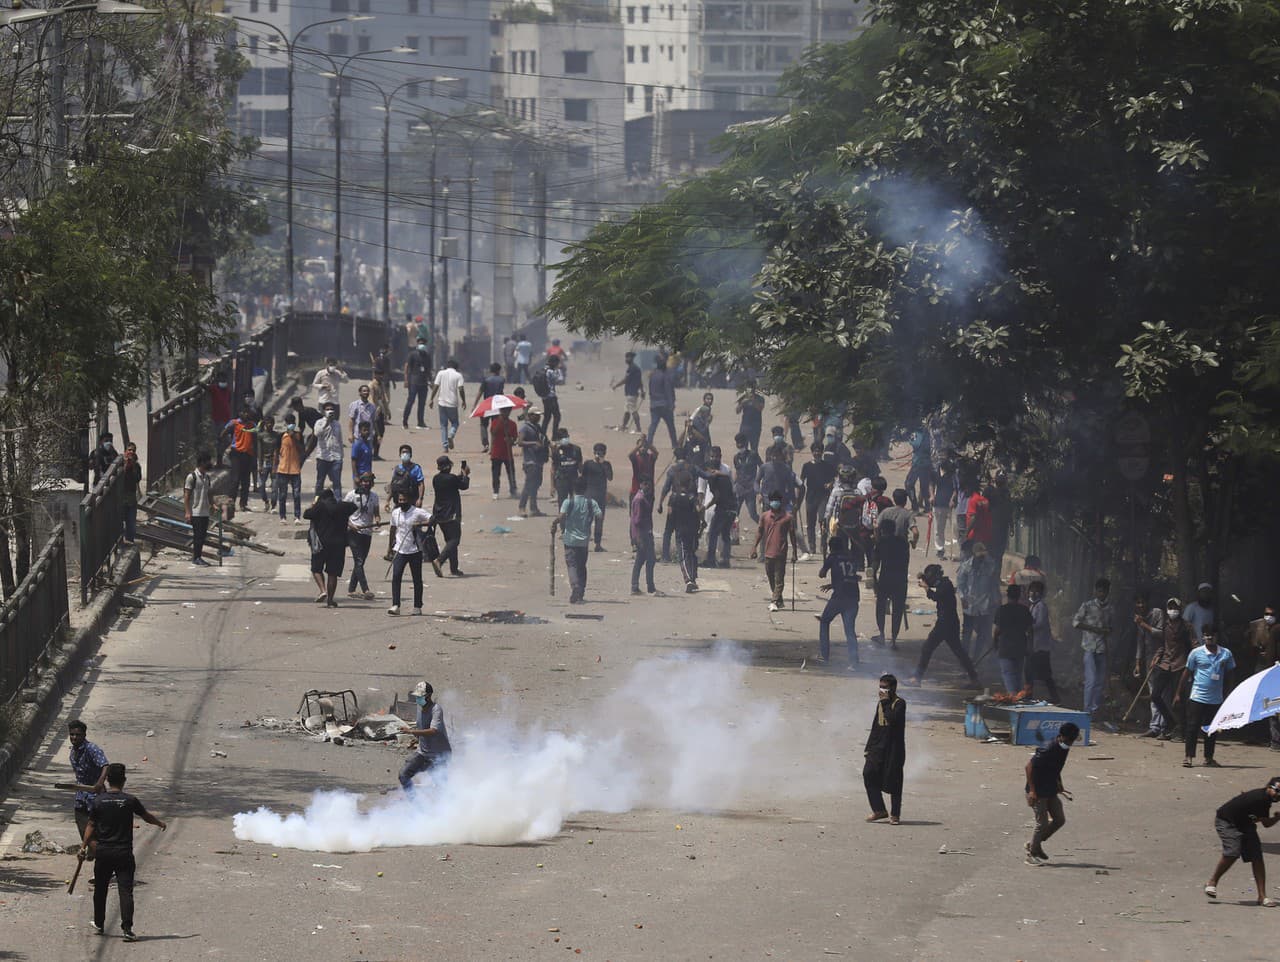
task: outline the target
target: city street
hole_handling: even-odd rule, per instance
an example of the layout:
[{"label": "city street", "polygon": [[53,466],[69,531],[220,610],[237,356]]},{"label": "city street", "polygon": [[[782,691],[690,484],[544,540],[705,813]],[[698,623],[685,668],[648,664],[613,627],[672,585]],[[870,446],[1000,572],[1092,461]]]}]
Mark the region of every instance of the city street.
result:
[{"label": "city street", "polygon": [[[704,572],[700,594],[684,595],[677,568],[658,565],[659,597],[631,597],[625,509],[607,511],[604,552],[590,554],[587,604],[570,608],[562,554],[557,550],[555,598],[548,594],[549,519],[521,519],[511,499],[492,500],[476,423],[464,420],[453,460],[470,462],[474,485],[464,498],[463,579],[427,575],[426,618],[389,618],[384,533],[376,537],[368,568],[377,601],[352,601],[340,586],[336,611],[316,606],[303,525],[282,524],[257,501],[243,520],[286,558],[239,550],[220,567],[196,568],[170,550],[144,564],[146,608],[116,623],[59,716],[86,720],[89,739],[130,768],[128,787],[170,828],[136,827],[138,945],[123,945],[113,890],[105,939],[92,933],[89,869],[68,898],[73,856],[22,853],[23,838],[34,829],[67,846],[75,839],[71,797],[52,785],[70,779],[65,726],[50,731],[28,771],[0,807],[0,959],[467,960],[589,959],[1124,960],[1270,959],[1275,918],[1254,905],[1251,873],[1236,865],[1211,903],[1201,890],[1219,854],[1213,810],[1241,790],[1261,787],[1280,765],[1277,755],[1231,740],[1220,745],[1221,769],[1181,769],[1181,745],[1099,733],[1073,750],[1062,780],[1075,795],[1044,866],[1023,864],[1032,818],[1022,793],[1028,749],[964,738],[959,668],[942,647],[923,689],[901,688],[908,705],[906,789],[902,825],[869,824],[860,768],[881,670],[909,677],[934,616],[912,577],[910,626],[896,652],[864,644],[862,670],[849,672],[838,640],[829,666],[817,666],[818,559],[798,565],[794,608],[770,614],[763,567],[748,560],[749,527],[729,569]],[[499,778],[446,826],[405,823],[406,833],[493,832],[500,842],[313,851],[237,839],[232,816],[266,806],[281,815],[303,811],[317,789],[363,793],[363,808],[395,803],[402,750],[377,743],[333,744],[260,724],[262,718],[291,719],[307,689],[353,690],[364,710],[382,709],[424,677],[433,684],[460,760],[479,745],[524,778]],[[588,459],[593,442],[608,443],[616,497],[626,498],[633,435],[617,432],[625,399],[607,386],[622,375],[623,342],[606,343],[601,362],[574,359],[561,394],[565,423]],[[514,755],[555,746],[554,731],[576,738],[583,751],[547,756],[568,771],[543,772],[492,749],[503,732]],[[540,793],[581,773],[617,805],[575,810],[581,790],[553,799]],[[403,432],[395,420],[383,451],[408,439],[425,468],[440,454],[440,430]],[[732,391],[716,390],[713,438],[728,449],[737,426]],[[564,821],[526,842],[504,838],[529,823],[527,811],[564,813]],[[456,619],[506,608],[544,621],[502,625]],[[1056,623],[1058,665],[1079,657],[1078,632]],[[862,639],[873,633],[874,602],[867,590],[857,624]],[[1263,832],[1264,850],[1280,859],[1280,831]],[[689,411],[701,391],[680,390],[678,414]],[[933,559],[921,547],[912,556],[912,574]],[[999,685],[994,658],[985,661],[984,682]],[[658,436],[660,470],[669,462],[665,432]],[[392,462],[376,463],[382,493]],[[902,484],[903,467],[887,470],[891,488]]]}]

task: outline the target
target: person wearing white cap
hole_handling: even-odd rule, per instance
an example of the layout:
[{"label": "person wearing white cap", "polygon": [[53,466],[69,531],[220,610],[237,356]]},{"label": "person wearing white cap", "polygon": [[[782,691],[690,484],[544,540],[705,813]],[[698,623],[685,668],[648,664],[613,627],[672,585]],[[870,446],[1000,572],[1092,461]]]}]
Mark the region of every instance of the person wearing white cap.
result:
[{"label": "person wearing white cap", "polygon": [[1214,588],[1212,584],[1205,582],[1198,585],[1196,600],[1184,608],[1183,618],[1191,628],[1197,643],[1203,642],[1204,627],[1216,624],[1216,611],[1214,603]]},{"label": "person wearing white cap", "polygon": [[416,737],[418,741],[415,751],[402,767],[398,777],[401,786],[406,790],[411,788],[414,777],[421,772],[430,770],[447,763],[452,751],[447,732],[442,707],[432,700],[433,687],[425,680],[418,682],[409,695],[418,705],[416,727],[403,729],[401,733]]}]

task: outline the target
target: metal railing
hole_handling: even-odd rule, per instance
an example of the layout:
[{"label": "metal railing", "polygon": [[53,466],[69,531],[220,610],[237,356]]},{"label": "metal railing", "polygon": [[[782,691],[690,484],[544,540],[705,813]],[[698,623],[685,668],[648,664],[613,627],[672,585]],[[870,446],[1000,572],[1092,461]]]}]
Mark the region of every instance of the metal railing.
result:
[{"label": "metal railing", "polygon": [[69,608],[65,538],[63,525],[57,525],[25,578],[0,609],[0,704],[6,704],[24,685],[32,667],[43,657],[51,642],[60,639],[69,622]]},{"label": "metal railing", "polygon": [[93,587],[104,569],[108,568],[116,556],[122,540],[125,496],[124,459],[118,456],[97,483],[81,502],[79,513],[80,579],[82,604],[87,604]]},{"label": "metal railing", "polygon": [[147,486],[149,490],[164,491],[172,484],[173,478],[193,456],[201,435],[201,429],[208,417],[208,387],[204,384],[197,384],[179,394],[151,413],[148,420],[147,465]]}]

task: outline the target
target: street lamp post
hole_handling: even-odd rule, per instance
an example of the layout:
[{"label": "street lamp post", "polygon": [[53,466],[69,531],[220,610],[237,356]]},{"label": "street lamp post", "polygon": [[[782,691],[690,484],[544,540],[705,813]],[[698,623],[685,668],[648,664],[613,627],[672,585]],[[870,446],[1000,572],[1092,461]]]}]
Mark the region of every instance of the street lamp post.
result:
[{"label": "street lamp post", "polygon": [[[444,346],[444,353],[448,354],[449,302],[450,291],[449,286],[448,263],[448,255],[442,250],[441,256],[442,262],[443,297],[442,304],[442,342]],[[441,193],[443,198],[443,221],[441,243],[446,243],[448,239],[449,199],[449,178],[445,177]],[[433,168],[434,166],[434,149],[433,151]]]},{"label": "street lamp post", "polygon": [[294,310],[295,285],[293,177],[294,173],[294,132],[295,48],[304,33],[318,27],[343,23],[365,22],[375,18],[369,15],[354,15],[324,20],[303,26],[290,37],[277,26],[267,21],[217,12],[214,16],[232,21],[250,23],[270,29],[281,39],[286,51],[286,113],[287,123],[286,146],[286,269],[287,293],[290,311]]},{"label": "street lamp post", "polygon": [[[466,274],[465,287],[466,297],[464,312],[467,336],[471,336],[473,323],[473,251],[474,217],[473,199],[475,178],[474,174],[475,148],[477,143],[488,134],[497,137],[505,136],[482,127],[471,137],[457,135],[467,145],[467,213],[466,242]],[[460,120],[471,120],[496,114],[496,110],[486,109],[464,116]]]}]

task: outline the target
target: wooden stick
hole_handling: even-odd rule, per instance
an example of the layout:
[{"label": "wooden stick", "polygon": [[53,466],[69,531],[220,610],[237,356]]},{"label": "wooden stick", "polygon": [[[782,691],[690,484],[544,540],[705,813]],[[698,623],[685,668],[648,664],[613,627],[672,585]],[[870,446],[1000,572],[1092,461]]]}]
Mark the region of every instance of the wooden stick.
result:
[{"label": "wooden stick", "polygon": [[69,884],[67,892],[68,895],[73,894],[77,881],[83,867],[85,856],[82,852],[78,857],[77,867]]},{"label": "wooden stick", "polygon": [[1121,719],[1122,723],[1128,721],[1130,715],[1136,706],[1137,703],[1142,696],[1143,692],[1147,687],[1151,676],[1155,670],[1155,666],[1153,665],[1126,712]]}]

